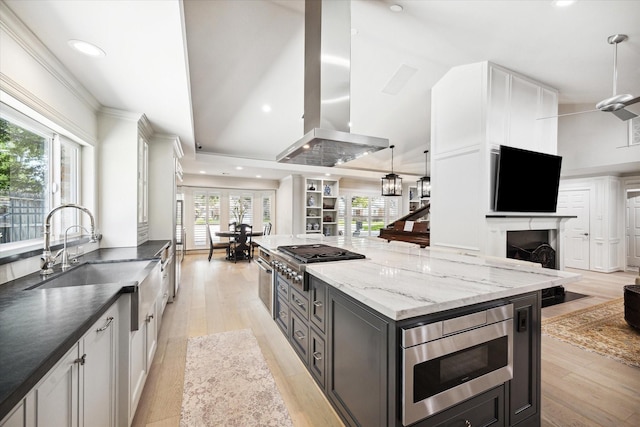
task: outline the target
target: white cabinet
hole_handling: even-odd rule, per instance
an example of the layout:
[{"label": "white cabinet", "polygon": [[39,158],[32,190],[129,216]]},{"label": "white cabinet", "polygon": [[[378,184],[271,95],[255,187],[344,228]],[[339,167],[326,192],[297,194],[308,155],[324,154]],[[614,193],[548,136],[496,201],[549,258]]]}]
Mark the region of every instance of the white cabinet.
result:
[{"label": "white cabinet", "polygon": [[118,330],[117,302],[92,327],[80,342],[80,351],[82,362],[80,373],[80,381],[84,396],[80,410],[82,426],[116,426],[116,400],[117,392],[116,375],[118,364],[117,354]]},{"label": "white cabinet", "polygon": [[79,384],[79,374],[81,360],[79,356],[79,345],[75,344],[71,350],[66,354],[35,389],[36,401],[36,425],[69,426],[79,426],[78,414]]},{"label": "white cabinet", "polygon": [[102,109],[99,117],[98,128],[100,142],[98,156],[99,191],[100,197],[99,222],[103,236],[101,247],[125,247],[136,246],[149,240],[149,226],[148,222],[149,210],[149,140],[153,132],[146,116],[109,109]]},{"label": "white cabinet", "polygon": [[162,293],[160,263],[158,264],[140,284],[138,289],[139,309],[138,317],[134,320],[138,326],[137,330],[128,332],[127,352],[122,357],[127,357],[128,364],[128,371],[120,373],[122,379],[125,383],[127,388],[126,393],[127,400],[126,404],[127,412],[126,417],[120,416],[121,424],[125,423],[124,418],[130,426],[135,414],[157,347],[158,325],[158,318],[160,314],[157,310],[158,302],[162,300]]},{"label": "white cabinet", "polygon": [[12,412],[10,416],[1,423],[2,427],[29,426],[116,427],[116,389],[118,309],[117,303],[104,313],[100,318],[89,330],[56,364]]},{"label": "white cabinet", "polygon": [[337,180],[319,179],[306,179],[305,192],[305,223],[306,233],[320,233],[326,236],[334,236],[338,235],[338,207],[339,183]]}]

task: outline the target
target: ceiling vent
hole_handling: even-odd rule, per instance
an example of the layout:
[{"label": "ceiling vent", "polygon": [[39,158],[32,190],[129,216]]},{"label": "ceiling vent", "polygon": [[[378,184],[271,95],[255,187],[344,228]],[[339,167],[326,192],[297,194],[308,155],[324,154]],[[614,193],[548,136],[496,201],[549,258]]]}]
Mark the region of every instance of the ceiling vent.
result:
[{"label": "ceiling vent", "polygon": [[320,0],[305,0],[305,57],[304,80],[304,136],[278,155],[276,159],[278,162],[330,167],[344,163],[385,148],[389,146],[388,139],[359,135],[350,133],[350,66],[351,34],[350,1]]}]

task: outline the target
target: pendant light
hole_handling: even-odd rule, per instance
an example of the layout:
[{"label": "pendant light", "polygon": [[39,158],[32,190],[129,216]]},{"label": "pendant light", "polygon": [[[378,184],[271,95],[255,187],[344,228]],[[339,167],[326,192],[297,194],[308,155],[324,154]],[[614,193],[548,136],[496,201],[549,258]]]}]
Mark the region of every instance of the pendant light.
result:
[{"label": "pendant light", "polygon": [[430,177],[428,171],[428,150],[424,151],[426,159],[425,170],[425,175],[417,181],[417,190],[420,198],[429,198],[431,190],[431,184]]},{"label": "pendant light", "polygon": [[391,173],[383,177],[381,182],[382,186],[382,196],[402,196],[402,178],[393,172],[393,153],[394,145],[389,145],[392,151],[391,162]]}]

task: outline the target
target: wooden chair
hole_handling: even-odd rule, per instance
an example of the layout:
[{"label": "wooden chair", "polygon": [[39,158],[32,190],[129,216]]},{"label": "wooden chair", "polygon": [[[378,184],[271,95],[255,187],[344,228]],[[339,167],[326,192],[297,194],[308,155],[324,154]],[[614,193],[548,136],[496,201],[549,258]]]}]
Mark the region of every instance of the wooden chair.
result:
[{"label": "wooden chair", "polygon": [[210,247],[208,259],[209,263],[212,257],[214,249],[225,249],[228,257],[230,244],[229,242],[214,241],[213,236],[211,232],[210,227],[207,227],[207,234],[209,235]]},{"label": "wooden chair", "polygon": [[229,250],[230,254],[229,259],[233,259],[234,263],[239,259],[245,259],[249,261],[252,259],[252,226],[248,224],[241,224],[236,228],[239,232],[238,236],[230,242],[230,246]]},{"label": "wooden chair", "polygon": [[[263,230],[263,234],[261,235],[265,236],[270,235],[272,225],[269,221],[269,223],[264,224]],[[258,245],[259,246],[256,242],[252,242],[251,247],[251,256],[253,259],[255,249]]]}]

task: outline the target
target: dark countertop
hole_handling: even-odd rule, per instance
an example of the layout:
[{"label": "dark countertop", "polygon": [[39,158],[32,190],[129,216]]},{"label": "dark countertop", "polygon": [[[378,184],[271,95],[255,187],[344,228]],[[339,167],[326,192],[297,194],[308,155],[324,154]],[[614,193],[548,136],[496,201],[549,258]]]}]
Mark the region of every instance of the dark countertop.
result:
[{"label": "dark countertop", "polygon": [[[68,351],[116,300],[122,293],[131,292],[135,287],[121,284],[111,284],[24,290],[51,278],[43,279],[37,272],[0,286],[0,420],[6,416],[9,412]],[[146,260],[157,259],[161,250],[168,245],[170,241],[149,241],[137,247],[100,249],[86,254],[80,258],[80,263],[90,262]],[[60,265],[57,265],[53,277],[59,274]]]}]

